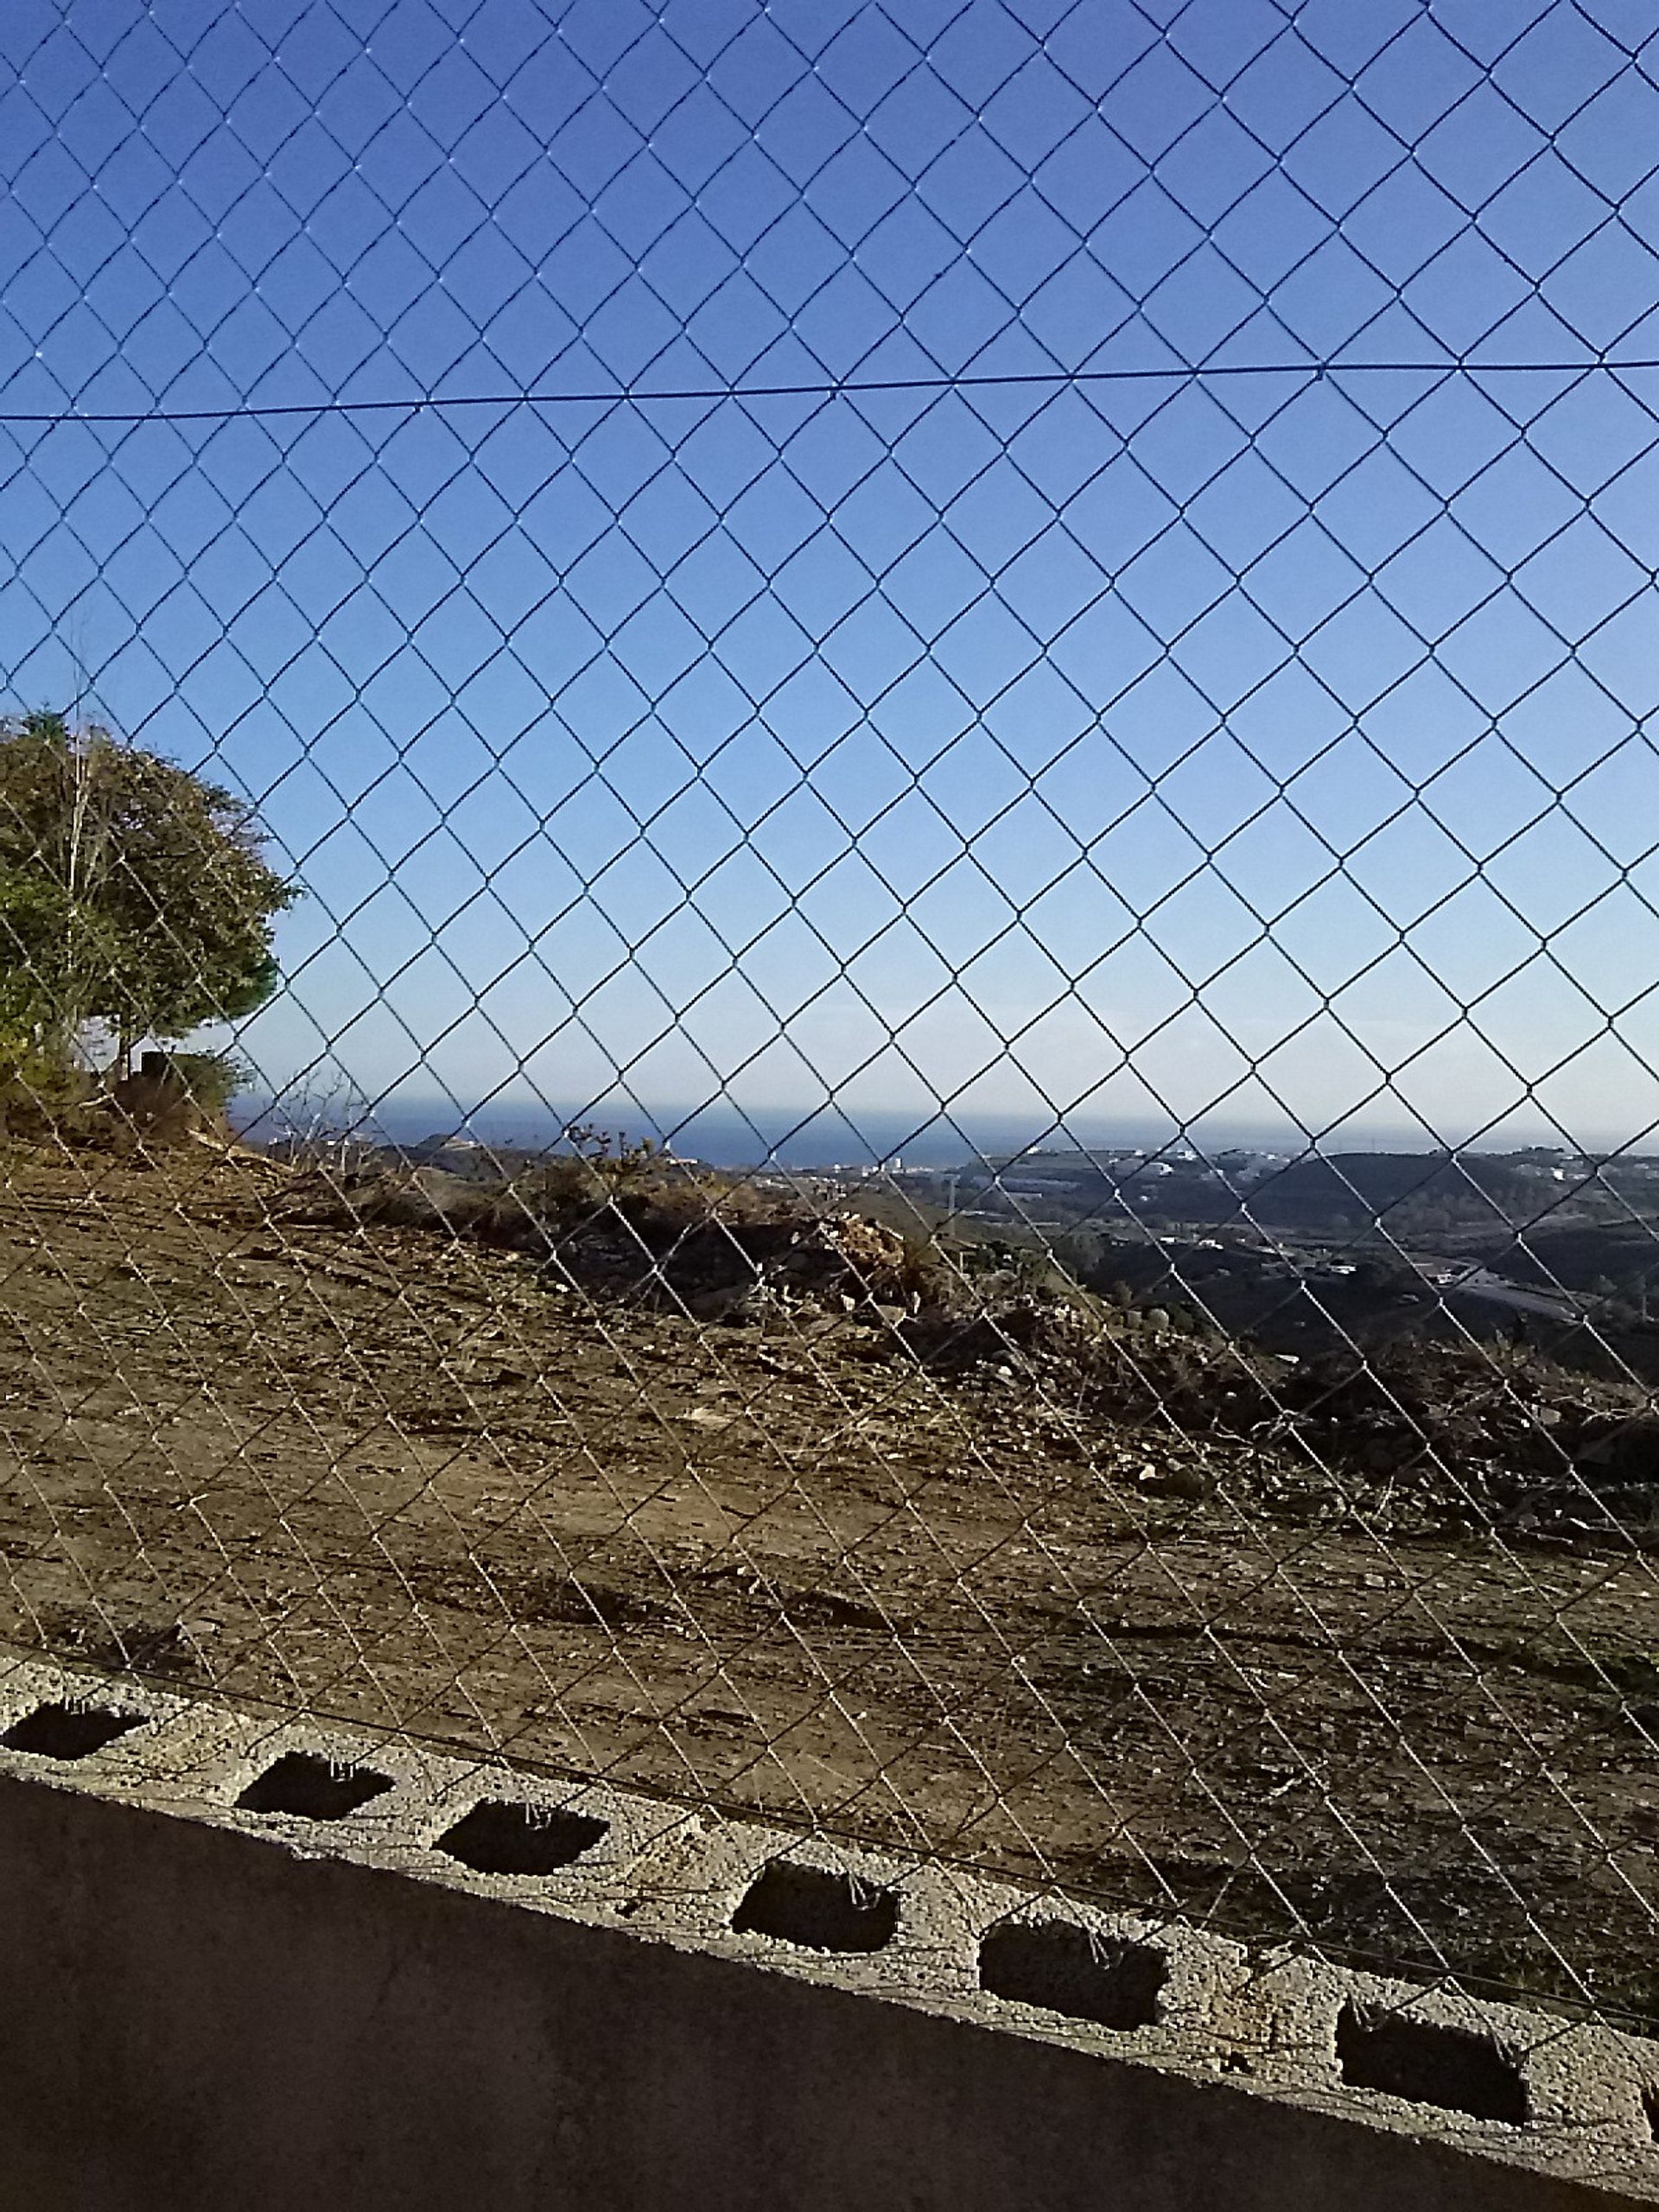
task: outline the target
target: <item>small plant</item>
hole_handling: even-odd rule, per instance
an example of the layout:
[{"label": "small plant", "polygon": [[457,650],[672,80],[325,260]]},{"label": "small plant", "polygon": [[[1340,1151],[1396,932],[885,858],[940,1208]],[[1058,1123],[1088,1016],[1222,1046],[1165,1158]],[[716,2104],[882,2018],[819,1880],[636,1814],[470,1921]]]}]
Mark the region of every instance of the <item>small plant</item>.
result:
[{"label": "small plant", "polygon": [[273,1132],[263,1139],[273,1152],[299,1166],[349,1175],[366,1169],[372,1163],[376,1149],[370,1131],[370,1109],[364,1096],[343,1070],[325,1065],[315,1067],[285,1090],[254,1125],[257,1130]]},{"label": "small plant", "polygon": [[76,1143],[89,1141],[99,1134],[99,1116],[95,1099],[96,1080],[87,1071],[45,1053],[14,1037],[0,1038],[0,1126],[8,1135],[30,1141],[54,1139]]},{"label": "small plant", "polygon": [[219,1116],[226,1112],[232,1100],[249,1086],[247,1070],[230,1054],[214,1052],[190,1052],[169,1053],[167,1061],[168,1073],[193,1104],[209,1116]]},{"label": "small plant", "polygon": [[602,1210],[607,1202],[609,1189],[599,1167],[586,1157],[574,1154],[553,1157],[514,1179],[509,1187],[511,1199],[531,1219],[541,1221],[560,1234],[567,1231],[578,1222]]},{"label": "small plant", "polygon": [[621,1185],[660,1173],[666,1157],[664,1147],[652,1138],[632,1140],[589,1124],[575,1124],[564,1133],[574,1155],[591,1166],[609,1185]]}]

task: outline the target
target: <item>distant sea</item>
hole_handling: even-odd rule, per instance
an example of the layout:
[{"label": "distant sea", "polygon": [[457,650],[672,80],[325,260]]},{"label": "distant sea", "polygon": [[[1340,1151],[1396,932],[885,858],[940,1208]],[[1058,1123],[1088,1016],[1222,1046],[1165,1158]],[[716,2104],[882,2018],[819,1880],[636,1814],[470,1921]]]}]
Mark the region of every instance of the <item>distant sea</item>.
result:
[{"label": "distant sea", "polygon": [[[746,1112],[727,1103],[699,1107],[641,1106],[627,1099],[563,1110],[556,1106],[502,1101],[465,1111],[442,1097],[391,1097],[375,1104],[358,1134],[385,1143],[413,1144],[435,1136],[463,1135],[504,1147],[540,1149],[556,1147],[573,1121],[630,1141],[665,1141],[677,1154],[722,1167],[869,1166],[899,1160],[908,1167],[950,1167],[977,1158],[1003,1158],[1035,1147],[1105,1150],[1186,1145],[1206,1154],[1242,1147],[1292,1155],[1310,1148],[1310,1136],[1291,1126],[1265,1127],[1201,1119],[1184,1128],[1173,1122],[1068,1121],[1058,1128],[1029,1114],[950,1116],[890,1109],[757,1109]],[[1362,1128],[1319,1133],[1320,1150],[1430,1149],[1426,1135]],[[276,1135],[281,1121],[257,1099],[245,1101],[238,1120],[257,1139]]]}]

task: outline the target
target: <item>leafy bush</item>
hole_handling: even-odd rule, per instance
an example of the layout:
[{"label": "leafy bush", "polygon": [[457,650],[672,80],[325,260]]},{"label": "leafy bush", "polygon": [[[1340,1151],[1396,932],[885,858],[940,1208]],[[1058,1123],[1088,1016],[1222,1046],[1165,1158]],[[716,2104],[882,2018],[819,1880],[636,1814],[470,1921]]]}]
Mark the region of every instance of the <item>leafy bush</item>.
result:
[{"label": "leafy bush", "polygon": [[169,1075],[194,1105],[214,1118],[224,1114],[233,1098],[248,1087],[249,1077],[244,1066],[228,1053],[211,1052],[170,1052],[167,1061]]}]

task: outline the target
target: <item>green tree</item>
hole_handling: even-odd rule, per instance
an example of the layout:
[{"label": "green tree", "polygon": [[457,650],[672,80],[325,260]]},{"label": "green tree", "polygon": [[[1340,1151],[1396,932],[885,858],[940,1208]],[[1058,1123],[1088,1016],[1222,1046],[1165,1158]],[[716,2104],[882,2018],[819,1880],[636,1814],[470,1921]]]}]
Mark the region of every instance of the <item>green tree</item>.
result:
[{"label": "green tree", "polygon": [[1064,1232],[1055,1238],[1052,1247],[1053,1258],[1079,1285],[1094,1286],[1107,1253],[1105,1241],[1101,1236],[1081,1230]]},{"label": "green tree", "polygon": [[227,791],[95,724],[76,728],[61,713],[40,712],[0,721],[0,1046],[12,1061],[35,1057],[51,1069],[67,1067],[94,1024],[114,1039],[114,1073],[124,1074],[138,1039],[177,1040],[204,1022],[243,1018],[270,997],[279,980],[271,949],[272,920],[297,894],[265,862],[264,837],[251,809]]}]

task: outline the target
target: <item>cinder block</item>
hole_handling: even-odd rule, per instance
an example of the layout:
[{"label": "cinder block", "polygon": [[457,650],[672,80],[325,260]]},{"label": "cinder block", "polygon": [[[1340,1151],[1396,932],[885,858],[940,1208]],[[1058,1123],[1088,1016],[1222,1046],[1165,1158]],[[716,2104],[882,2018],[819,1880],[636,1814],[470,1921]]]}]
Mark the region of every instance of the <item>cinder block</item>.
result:
[{"label": "cinder block", "polygon": [[854,2204],[952,2212],[1579,2212],[1659,2200],[1659,2047],[1604,2030],[1280,1955],[1261,1961],[1219,1937],[928,1864],[343,1731],[261,1719],[27,1660],[0,1671],[0,1942],[11,2001],[0,2010],[0,2205],[67,2212],[285,2212],[328,2203],[378,2212],[479,2202],[502,2212],[588,2204],[634,2212],[716,2202],[728,2212],[842,2212]]}]

